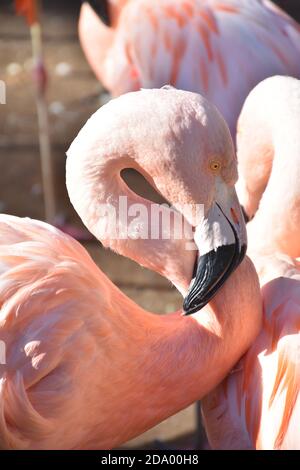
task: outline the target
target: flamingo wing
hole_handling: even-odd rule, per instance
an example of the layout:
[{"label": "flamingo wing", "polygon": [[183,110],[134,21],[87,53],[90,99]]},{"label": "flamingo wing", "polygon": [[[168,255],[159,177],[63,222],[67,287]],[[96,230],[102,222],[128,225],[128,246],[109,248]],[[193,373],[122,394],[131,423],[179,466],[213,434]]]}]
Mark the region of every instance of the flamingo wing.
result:
[{"label": "flamingo wing", "polygon": [[112,284],[99,270],[83,247],[74,239],[45,223],[6,215],[0,215],[0,340],[5,346],[6,357],[0,366],[0,448],[31,448],[33,442],[35,447],[72,447],[77,438],[77,448],[81,445],[84,426],[70,432],[75,415],[83,423],[98,421],[92,417],[94,410],[79,406],[83,402],[96,402],[90,398],[95,391],[91,384],[100,381],[95,390],[103,390],[102,378],[93,373],[95,367],[104,369],[107,362],[99,346],[109,332],[108,322],[100,312],[111,310],[111,294],[115,292]]}]

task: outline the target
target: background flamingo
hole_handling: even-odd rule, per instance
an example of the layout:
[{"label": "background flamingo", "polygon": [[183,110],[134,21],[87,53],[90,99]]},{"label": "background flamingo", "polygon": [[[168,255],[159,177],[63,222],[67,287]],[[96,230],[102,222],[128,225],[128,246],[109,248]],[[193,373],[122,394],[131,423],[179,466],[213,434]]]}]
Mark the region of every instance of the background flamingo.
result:
[{"label": "background flamingo", "polygon": [[299,231],[300,225],[300,88],[300,81],[290,77],[278,77],[268,78],[257,86],[250,94],[246,101],[239,120],[237,140],[239,149],[238,153],[239,177],[237,188],[239,199],[249,218],[256,217],[248,223],[247,228],[249,236],[250,249],[260,246],[260,250],[270,254],[279,251],[285,253],[292,257],[300,257]]},{"label": "background flamingo", "polygon": [[[131,202],[142,202],[149,208],[150,203],[131,192],[120,177],[120,169],[128,165],[138,167],[161,194],[175,204],[204,202],[206,211],[195,229],[195,241],[200,250],[196,279],[189,289],[197,252],[185,249],[188,239],[128,240],[112,240],[109,233],[101,238],[105,244],[166,276],[186,295],[185,305],[192,310],[213,298],[215,284],[228,280],[203,311],[185,318],[180,312],[162,317],[146,312],[118,290],[96,266],[84,249],[71,237],[44,223],[5,215],[0,215],[0,284],[1,312],[0,337],[7,345],[7,365],[0,365],[0,446],[6,448],[100,448],[114,447],[154,425],[204,395],[221,380],[253,340],[260,328],[261,302],[257,276],[250,260],[246,257],[243,262],[245,237],[243,220],[233,185],[237,176],[235,155],[227,126],[215,108],[198,95],[169,89],[143,91],[123,96],[103,107],[89,120],[73,143],[68,153],[67,182],[71,200],[88,227],[97,237],[107,222],[105,216],[100,214],[101,202],[116,204],[116,195],[127,195]],[[204,282],[206,290],[197,295],[207,256],[219,266],[221,261],[225,272],[217,272],[213,265]],[[138,231],[138,218],[134,218],[132,227]],[[224,260],[233,248],[235,258]],[[238,269],[229,277],[229,272],[240,263]]]},{"label": "background flamingo", "polygon": [[299,157],[300,91],[300,81],[287,77],[274,77],[264,81],[252,91],[246,101],[239,122],[239,131],[237,141],[239,161],[244,179],[239,191],[247,210],[252,214],[258,209],[249,225],[249,253],[259,274],[264,304],[263,326],[262,331],[249,350],[220,386],[203,400],[203,410],[205,423],[211,445],[215,448],[300,449],[299,425],[300,407],[300,260],[290,258],[285,254],[300,255],[299,232],[299,187],[300,165]]},{"label": "background flamingo", "polygon": [[236,122],[245,98],[255,85],[265,78],[277,74],[289,75],[300,77],[300,32],[298,24],[269,0],[113,0],[99,1],[90,2],[102,17],[106,24],[100,18],[88,3],[83,3],[79,24],[79,36],[85,55],[98,78],[113,95],[142,88],[151,88],[171,84],[178,88],[198,92],[204,95],[216,105],[227,121],[233,136],[235,136]]}]

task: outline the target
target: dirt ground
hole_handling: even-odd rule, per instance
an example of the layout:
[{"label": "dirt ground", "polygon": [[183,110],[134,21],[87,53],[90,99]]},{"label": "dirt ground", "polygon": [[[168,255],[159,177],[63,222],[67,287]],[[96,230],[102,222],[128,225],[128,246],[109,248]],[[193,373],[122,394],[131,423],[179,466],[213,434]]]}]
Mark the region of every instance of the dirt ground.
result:
[{"label": "dirt ground", "polygon": [[[43,219],[44,213],[35,100],[30,74],[31,56],[31,46],[28,29],[23,19],[14,14],[11,1],[0,0],[0,79],[7,83],[7,105],[0,105],[0,211],[17,215]],[[90,70],[81,51],[77,35],[77,21],[80,2],[61,2],[48,0],[44,2],[43,26],[44,32],[44,51],[49,77],[47,97],[50,120],[52,155],[55,172],[55,191],[57,212],[61,220],[81,225],[69,202],[64,183],[65,152],[75,136],[90,115],[107,99],[107,95]],[[131,261],[104,250],[96,243],[92,241],[84,244],[96,262],[107,275],[130,297],[145,308],[161,314],[176,310],[181,307],[181,298],[168,282],[156,274],[141,268]],[[190,407],[129,444],[134,447],[147,444],[155,449],[154,439],[170,440],[185,435],[190,436],[177,444],[187,448],[193,444],[193,433],[196,427],[195,407]],[[300,2],[296,0],[276,2],[300,20]],[[145,191],[143,182],[137,180],[135,174],[129,174],[129,179],[141,192]]]}]

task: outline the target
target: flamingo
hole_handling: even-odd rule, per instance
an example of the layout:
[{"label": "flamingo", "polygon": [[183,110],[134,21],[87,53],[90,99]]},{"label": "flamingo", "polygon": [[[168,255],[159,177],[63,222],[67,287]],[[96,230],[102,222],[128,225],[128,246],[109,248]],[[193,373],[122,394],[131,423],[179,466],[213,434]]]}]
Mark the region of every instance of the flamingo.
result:
[{"label": "flamingo", "polygon": [[259,244],[266,253],[282,252],[292,257],[300,257],[299,231],[300,225],[300,105],[300,80],[290,77],[277,76],[269,78],[260,83],[250,94],[246,101],[239,120],[237,140],[239,147],[238,163],[239,167],[239,177],[237,188],[239,199],[250,221],[247,226],[249,237],[249,250],[257,248]]},{"label": "flamingo", "polygon": [[84,53],[97,77],[113,96],[137,89],[159,87],[169,83],[177,88],[200,93],[214,103],[225,117],[234,138],[236,133],[236,122],[245,99],[254,86],[265,78],[277,74],[300,77],[300,27],[293,19],[269,0],[96,0],[83,3],[79,21],[79,36]]},{"label": "flamingo", "polygon": [[[87,227],[106,246],[166,276],[183,294],[186,317],[181,310],[163,317],[145,311],[122,293],[99,269],[82,246],[68,235],[43,222],[6,215],[0,215],[0,294],[1,304],[0,339],[6,346],[6,364],[0,366],[0,448],[28,449],[113,448],[139,434],[198,399],[219,383],[249,346],[259,332],[262,309],[258,278],[252,262],[245,255],[245,228],[234,186],[237,177],[236,158],[228,127],[214,106],[197,94],[167,88],[130,93],[111,101],[96,112],[83,127],[68,151],[66,178],[70,199]],[[192,241],[197,250],[187,249],[191,240],[189,236],[149,239],[138,237],[138,230],[146,222],[136,215],[131,222],[132,238],[114,238],[102,205],[118,208],[117,198],[126,195],[130,203],[151,209],[151,203],[132,192],[120,177],[120,170],[126,167],[136,167],[163,196],[179,209],[181,203],[187,226],[195,224]],[[195,204],[204,203],[205,213],[199,218],[188,212],[186,204]],[[163,205],[164,215],[174,210]],[[125,229],[119,219],[119,228]]]},{"label": "flamingo", "polygon": [[300,81],[289,77],[272,77],[259,84],[250,94],[245,103],[238,124],[237,148],[242,181],[239,185],[239,194],[247,212],[254,217],[248,225],[249,253],[259,275],[262,292],[264,309],[262,330],[250,349],[221,384],[203,400],[203,416],[210,442],[213,448],[240,449],[254,448],[259,449],[300,449],[299,419],[300,411],[300,257],[299,231],[300,223],[300,193],[299,189],[300,167]]}]

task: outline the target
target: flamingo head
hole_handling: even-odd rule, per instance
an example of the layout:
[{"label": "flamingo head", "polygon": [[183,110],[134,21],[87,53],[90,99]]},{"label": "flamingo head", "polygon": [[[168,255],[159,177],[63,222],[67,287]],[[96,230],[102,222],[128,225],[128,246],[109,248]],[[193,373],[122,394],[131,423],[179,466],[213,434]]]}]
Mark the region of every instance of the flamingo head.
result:
[{"label": "flamingo head", "polygon": [[[214,106],[198,94],[165,87],[161,89],[145,90],[126,94],[109,102],[92,116],[77,136],[67,153],[67,186],[71,201],[89,230],[106,246],[165,276],[180,290],[184,297],[184,310],[186,314],[195,313],[208,303],[243,259],[246,249],[246,234],[244,220],[234,187],[237,177],[237,163],[229,130],[223,118]],[[127,186],[120,174],[126,168],[133,168],[141,173],[153,187],[171,206],[158,206],[150,201],[139,196]],[[159,209],[161,217],[155,219],[155,212]],[[124,199],[120,207],[120,197]],[[124,206],[126,201],[126,215]]]}]

